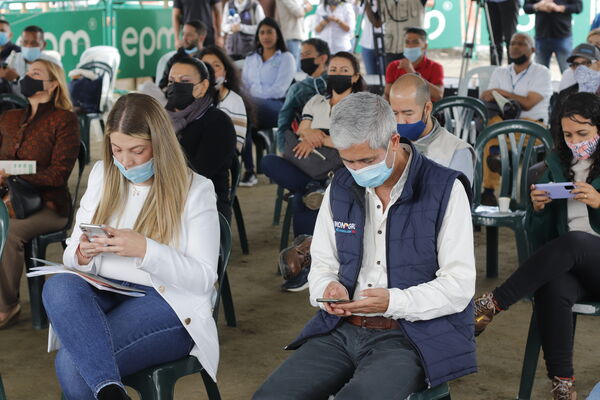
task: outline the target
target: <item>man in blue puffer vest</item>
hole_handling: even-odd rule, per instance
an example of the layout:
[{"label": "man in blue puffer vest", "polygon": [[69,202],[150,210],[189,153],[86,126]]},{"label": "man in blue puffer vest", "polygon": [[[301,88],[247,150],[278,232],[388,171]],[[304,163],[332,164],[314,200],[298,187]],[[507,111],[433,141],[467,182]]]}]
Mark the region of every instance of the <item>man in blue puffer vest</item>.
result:
[{"label": "man in blue puffer vest", "polygon": [[[274,372],[254,395],[254,399],[273,399],[324,400],[334,393],[336,400],[359,399],[405,399],[411,394],[476,371],[472,300],[475,286],[474,248],[470,210],[470,185],[464,174],[441,166],[419,154],[410,142],[397,134],[394,113],[381,96],[362,92],[349,96],[333,108],[330,134],[346,168],[338,171],[326,193],[318,216],[311,248],[312,263],[309,278],[311,304],[321,309],[287,349],[299,349]],[[330,302],[317,302],[320,297]]]}]

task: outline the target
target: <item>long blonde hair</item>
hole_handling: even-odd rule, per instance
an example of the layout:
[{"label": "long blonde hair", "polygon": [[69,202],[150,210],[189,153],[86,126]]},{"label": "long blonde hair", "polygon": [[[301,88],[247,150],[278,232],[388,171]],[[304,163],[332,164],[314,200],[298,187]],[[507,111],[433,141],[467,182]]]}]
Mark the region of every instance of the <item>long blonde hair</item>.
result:
[{"label": "long blonde hair", "polygon": [[58,65],[50,61],[43,59],[38,59],[34,62],[38,62],[44,65],[49,74],[49,80],[58,82],[58,84],[51,96],[56,108],[71,111],[73,110],[73,106],[69,96],[64,70]]},{"label": "long blonde hair", "polygon": [[177,139],[170,119],[159,103],[148,95],[132,93],[121,97],[114,105],[108,117],[104,140],[104,186],[101,200],[92,220],[93,224],[106,224],[115,213],[121,214],[124,208],[126,179],[114,164],[110,138],[111,133],[116,132],[151,141],[154,161],[154,176],[151,188],[133,229],[147,237],[166,244],[176,243],[179,238],[183,211],[191,180],[191,172],[187,166],[184,154]]}]

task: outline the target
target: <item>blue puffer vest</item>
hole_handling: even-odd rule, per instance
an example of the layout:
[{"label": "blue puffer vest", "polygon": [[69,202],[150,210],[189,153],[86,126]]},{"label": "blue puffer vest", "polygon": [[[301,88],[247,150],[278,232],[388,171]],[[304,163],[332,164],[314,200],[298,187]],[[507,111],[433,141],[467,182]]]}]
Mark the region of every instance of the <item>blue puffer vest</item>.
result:
[{"label": "blue puffer vest", "polygon": [[[462,182],[470,198],[471,194],[470,184],[465,176],[458,172],[444,167],[419,154],[413,147],[410,167],[406,183],[399,199],[389,209],[387,221],[387,249],[388,287],[404,289],[436,279],[436,272],[439,268],[437,260],[437,236],[442,224],[452,187],[457,178]],[[402,319],[398,321],[420,356],[428,384],[431,387],[476,371],[476,347],[474,339],[474,311],[472,301],[464,311],[431,320],[411,322]],[[334,225],[338,258],[340,262],[339,280],[347,289],[352,299],[362,262],[363,240],[365,220],[364,189],[356,184],[347,169],[343,168],[336,173],[330,188],[330,199]],[[288,349],[298,348],[310,337],[327,334],[342,322],[341,318],[319,310]]]}]

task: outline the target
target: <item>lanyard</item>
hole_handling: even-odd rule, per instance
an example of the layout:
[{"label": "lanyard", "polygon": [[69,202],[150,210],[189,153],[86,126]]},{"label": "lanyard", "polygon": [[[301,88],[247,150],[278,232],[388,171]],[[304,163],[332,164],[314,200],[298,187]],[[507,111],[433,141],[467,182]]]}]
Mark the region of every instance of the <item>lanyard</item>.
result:
[{"label": "lanyard", "polygon": [[[531,66],[531,63],[528,67],[517,80],[515,83],[513,77],[512,73],[511,75],[511,86],[512,84],[513,94],[515,90],[515,88],[518,84],[525,76],[528,72],[528,71]],[[513,66],[513,70],[514,72],[514,68]]]}]

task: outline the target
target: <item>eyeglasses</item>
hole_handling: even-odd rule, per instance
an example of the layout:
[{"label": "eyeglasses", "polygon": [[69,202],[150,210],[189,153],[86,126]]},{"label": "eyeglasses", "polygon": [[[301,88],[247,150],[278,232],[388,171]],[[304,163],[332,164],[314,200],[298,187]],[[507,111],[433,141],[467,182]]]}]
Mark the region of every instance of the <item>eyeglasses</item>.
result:
[{"label": "eyeglasses", "polygon": [[579,62],[574,62],[570,63],[571,68],[577,69],[576,68],[578,67],[584,65],[582,66],[587,66],[591,65],[591,61],[584,61],[584,62],[577,63]]}]

